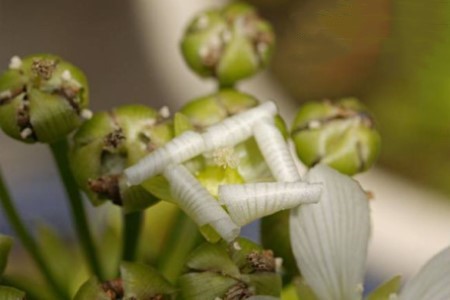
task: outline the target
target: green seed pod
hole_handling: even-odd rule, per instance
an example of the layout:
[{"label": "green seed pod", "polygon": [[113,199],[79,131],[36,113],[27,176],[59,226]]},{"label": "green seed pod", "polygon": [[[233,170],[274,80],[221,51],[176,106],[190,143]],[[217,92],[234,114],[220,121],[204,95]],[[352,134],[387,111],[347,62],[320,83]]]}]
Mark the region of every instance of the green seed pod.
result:
[{"label": "green seed pod", "polygon": [[91,113],[87,108],[88,104],[88,85],[85,75],[76,67],[59,57],[53,55],[44,54],[29,56],[21,59],[16,56],[12,58],[8,69],[0,78],[0,126],[6,134],[16,139],[29,143],[39,142],[52,143],[64,137],[80,125],[83,118],[89,118]]},{"label": "green seed pod", "polygon": [[259,246],[252,242],[240,237],[233,245],[225,245],[225,243],[213,244],[206,243],[194,250],[189,257],[186,264],[187,272],[181,276],[179,282],[183,299],[187,300],[206,299],[214,299],[218,298],[226,300],[237,299],[244,299],[252,296],[263,295],[279,297],[281,290],[281,278],[276,272],[276,262],[271,251],[264,250]]},{"label": "green seed pod", "polygon": [[166,300],[173,299],[176,291],[174,287],[154,269],[150,266],[139,263],[122,263],[120,269],[120,278],[101,283],[95,278],[91,278],[80,287],[74,299],[77,300],[89,300],[93,299],[98,300],[125,299],[133,299]]},{"label": "green seed pod", "polygon": [[244,3],[233,3],[220,10],[213,10],[205,12],[195,17],[187,29],[181,43],[181,49],[184,57],[190,68],[202,77],[216,77],[221,86],[230,86],[239,80],[253,75],[260,70],[267,66],[273,51],[275,40],[274,34],[270,24],[260,18],[254,8]]},{"label": "green seed pod", "polygon": [[374,123],[367,111],[355,98],[345,98],[334,104],[327,101],[319,103],[307,103],[298,112],[293,124],[291,135],[294,141],[297,154],[300,159],[306,166],[310,167],[318,163],[325,163],[345,174],[351,175],[365,171],[370,168],[375,161],[379,153],[380,145],[380,136],[374,127]]},{"label": "green seed pod", "polygon": [[79,185],[86,193],[94,205],[100,204],[106,200],[110,200],[115,204],[123,206],[125,212],[129,212],[139,210],[155,203],[157,199],[140,185],[128,187],[122,175],[124,169],[136,163],[146,155],[167,142],[173,137],[172,122],[154,110],[141,105],[127,105],[108,112],[103,112],[95,114],[92,119],[84,123],[75,134],[70,156],[72,170]]}]

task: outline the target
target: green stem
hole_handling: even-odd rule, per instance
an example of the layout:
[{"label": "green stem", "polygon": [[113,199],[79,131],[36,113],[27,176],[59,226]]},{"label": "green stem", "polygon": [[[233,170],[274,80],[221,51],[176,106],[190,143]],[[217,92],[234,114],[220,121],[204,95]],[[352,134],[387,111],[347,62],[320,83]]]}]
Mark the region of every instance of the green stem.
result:
[{"label": "green stem", "polygon": [[63,139],[50,145],[53,156],[58,168],[59,173],[64,185],[68,199],[76,232],[81,245],[82,249],[92,271],[100,280],[104,280],[103,272],[102,272],[93,241],[90,229],[87,220],[82,198],[80,192],[70,169],[67,155],[69,150],[67,140]]},{"label": "green stem", "polygon": [[198,245],[201,240],[201,234],[199,233],[197,225],[188,217],[184,213],[180,211],[172,227],[171,233],[168,241],[164,246],[158,267],[159,271],[164,275],[166,279],[175,284],[182,271],[187,257],[194,247]]},{"label": "green stem", "polygon": [[7,187],[0,171],[0,201],[9,222],[19,239],[34,261],[47,281],[49,285],[54,291],[60,299],[71,299],[67,293],[57,282],[54,276],[51,272],[38,245],[25,226],[15,207]]},{"label": "green stem", "polygon": [[123,244],[122,257],[124,261],[134,261],[136,257],[138,242],[142,226],[143,214],[142,210],[137,212],[123,214]]}]

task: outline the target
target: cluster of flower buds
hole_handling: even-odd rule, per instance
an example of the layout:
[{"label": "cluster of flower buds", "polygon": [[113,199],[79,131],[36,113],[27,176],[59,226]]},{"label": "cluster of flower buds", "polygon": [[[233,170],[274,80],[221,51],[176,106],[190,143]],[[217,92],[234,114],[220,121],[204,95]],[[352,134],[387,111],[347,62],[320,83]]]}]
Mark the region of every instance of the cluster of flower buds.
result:
[{"label": "cluster of flower buds", "polygon": [[187,28],[181,43],[181,48],[185,59],[190,68],[202,77],[215,77],[221,86],[232,86],[236,81],[253,75],[267,66],[273,51],[275,40],[273,31],[269,23],[259,17],[256,11],[253,7],[243,3],[233,3],[220,10],[212,10],[199,14]]},{"label": "cluster of flower buds", "polygon": [[12,58],[8,69],[0,78],[0,126],[5,133],[16,139],[29,143],[37,142],[52,143],[63,138],[81,124],[82,118],[90,118],[91,112],[87,110],[88,102],[88,88],[87,81],[83,73],[76,67],[59,57],[52,55],[44,54],[28,56],[22,59],[16,56]]}]

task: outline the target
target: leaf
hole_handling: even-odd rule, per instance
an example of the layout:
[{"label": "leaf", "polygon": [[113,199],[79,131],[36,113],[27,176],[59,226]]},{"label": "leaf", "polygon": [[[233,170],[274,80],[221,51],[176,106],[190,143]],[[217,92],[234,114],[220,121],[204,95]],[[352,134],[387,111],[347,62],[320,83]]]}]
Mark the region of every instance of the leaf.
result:
[{"label": "leaf", "polygon": [[0,277],[3,273],[6,267],[8,255],[12,246],[13,241],[10,237],[3,235],[0,234]]},{"label": "leaf", "polygon": [[401,276],[396,276],[383,283],[373,291],[370,294],[367,298],[367,300],[389,300],[391,294],[397,294],[400,288],[401,284]]},{"label": "leaf", "polygon": [[0,286],[0,299],[5,300],[21,300],[25,299],[25,293],[21,291],[14,288],[2,286]]}]

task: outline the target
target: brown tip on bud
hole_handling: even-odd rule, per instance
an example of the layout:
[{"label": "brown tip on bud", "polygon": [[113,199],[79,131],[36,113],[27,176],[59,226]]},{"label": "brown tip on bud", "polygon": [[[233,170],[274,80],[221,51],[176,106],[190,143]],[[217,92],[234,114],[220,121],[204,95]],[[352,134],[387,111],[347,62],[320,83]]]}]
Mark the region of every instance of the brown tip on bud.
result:
[{"label": "brown tip on bud", "polygon": [[103,290],[108,296],[111,300],[122,299],[124,296],[124,292],[122,279],[116,279],[104,282],[101,286]]},{"label": "brown tip on bud", "polygon": [[45,80],[49,80],[52,76],[55,69],[58,63],[56,60],[46,59],[34,58],[32,64],[31,69],[36,75]]},{"label": "brown tip on bud", "polygon": [[121,128],[117,128],[112,132],[108,134],[105,138],[104,143],[105,143],[105,147],[110,148],[116,149],[126,138]]},{"label": "brown tip on bud", "polygon": [[88,180],[88,186],[91,191],[99,195],[99,197],[104,198],[111,199],[114,204],[119,205],[123,203],[119,185],[119,175],[106,175],[96,179],[92,179]]},{"label": "brown tip on bud", "polygon": [[247,260],[248,262],[255,272],[275,272],[276,268],[276,264],[273,252],[272,250],[264,250],[261,252],[254,251],[249,254],[248,253]]}]

